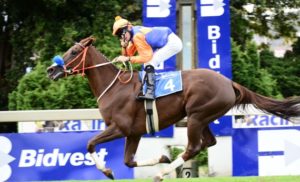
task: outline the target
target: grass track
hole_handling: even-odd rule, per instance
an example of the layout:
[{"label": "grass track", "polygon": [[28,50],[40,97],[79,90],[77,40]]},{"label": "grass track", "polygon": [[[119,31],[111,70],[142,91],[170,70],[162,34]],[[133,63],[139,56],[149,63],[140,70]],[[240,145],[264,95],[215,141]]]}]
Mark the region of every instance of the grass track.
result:
[{"label": "grass track", "polygon": [[[166,179],[162,182],[300,182],[300,176],[273,176],[271,177],[214,177],[204,178],[206,177],[200,178],[193,178],[185,179],[181,178],[175,179]],[[137,179],[133,180],[113,180],[115,181],[109,180],[94,180],[84,181],[87,182],[152,182],[152,180],[150,179]],[[78,181],[63,181],[66,182],[80,182]]]}]

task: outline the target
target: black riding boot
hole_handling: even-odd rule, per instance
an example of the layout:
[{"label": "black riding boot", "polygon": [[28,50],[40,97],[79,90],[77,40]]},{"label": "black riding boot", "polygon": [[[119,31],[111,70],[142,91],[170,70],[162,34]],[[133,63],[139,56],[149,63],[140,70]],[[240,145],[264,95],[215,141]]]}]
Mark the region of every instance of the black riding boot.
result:
[{"label": "black riding boot", "polygon": [[146,74],[144,79],[146,83],[146,91],[145,95],[139,95],[138,94],[137,99],[141,99],[154,100],[155,83],[155,71],[153,66],[151,65],[147,65],[145,68],[145,70]]}]

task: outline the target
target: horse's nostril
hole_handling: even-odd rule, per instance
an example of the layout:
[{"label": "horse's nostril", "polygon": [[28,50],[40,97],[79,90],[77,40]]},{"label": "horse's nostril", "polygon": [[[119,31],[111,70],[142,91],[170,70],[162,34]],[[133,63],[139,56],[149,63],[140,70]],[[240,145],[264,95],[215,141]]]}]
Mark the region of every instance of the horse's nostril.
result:
[{"label": "horse's nostril", "polygon": [[53,67],[49,67],[48,69],[47,67],[47,73],[49,74],[53,73],[54,70]]}]

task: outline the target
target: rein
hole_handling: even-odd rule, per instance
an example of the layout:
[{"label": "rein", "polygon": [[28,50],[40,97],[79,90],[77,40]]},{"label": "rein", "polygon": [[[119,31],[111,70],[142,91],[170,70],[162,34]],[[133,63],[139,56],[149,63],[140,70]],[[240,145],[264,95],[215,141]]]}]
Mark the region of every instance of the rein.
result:
[{"label": "rein", "polygon": [[[90,69],[94,68],[99,67],[110,64],[117,62],[119,61],[115,60],[111,61],[113,62],[109,62],[93,65],[94,66],[85,67],[86,55],[87,51],[89,47],[84,47],[81,53],[80,53],[67,64],[65,65],[64,70],[65,68],[65,73],[71,74],[83,72],[80,74],[83,76],[85,75],[84,71]],[[70,70],[67,69],[67,67],[78,59],[82,54],[82,56],[81,61],[74,67]],[[82,68],[78,69],[78,68],[81,64],[82,66]],[[78,42],[77,44],[79,44]]]},{"label": "rein", "polygon": [[121,70],[119,70],[117,74],[113,80],[110,84],[108,87],[107,85],[107,87],[100,95],[97,99],[97,102],[99,102],[102,97],[112,86],[116,81],[119,76],[121,72]]},{"label": "rein", "polygon": [[[81,52],[67,64],[63,66],[65,74],[66,77],[67,75],[68,74],[81,73],[82,76],[85,76],[85,70],[86,70],[103,66],[115,63],[115,62],[119,62],[118,59],[119,58],[116,58],[110,62],[102,63],[87,67],[85,65],[86,60],[86,56],[89,46],[88,47],[84,47],[82,44],[78,43],[75,43],[84,49]],[[130,65],[130,70],[131,74],[128,80],[124,81],[121,78],[121,76],[126,72],[124,71],[121,75],[122,70],[119,69],[118,73],[117,74],[111,83],[107,87],[100,95],[97,99],[97,102],[99,102],[102,97],[113,85],[116,81],[118,78],[120,82],[125,84],[128,83],[132,79],[133,75],[133,70],[132,65],[129,61]],[[80,61],[76,66],[69,70],[67,68],[70,64],[74,63],[82,54],[82,57]],[[81,64],[82,66],[82,68],[78,68],[80,67]],[[124,61],[123,64],[125,65]]]}]

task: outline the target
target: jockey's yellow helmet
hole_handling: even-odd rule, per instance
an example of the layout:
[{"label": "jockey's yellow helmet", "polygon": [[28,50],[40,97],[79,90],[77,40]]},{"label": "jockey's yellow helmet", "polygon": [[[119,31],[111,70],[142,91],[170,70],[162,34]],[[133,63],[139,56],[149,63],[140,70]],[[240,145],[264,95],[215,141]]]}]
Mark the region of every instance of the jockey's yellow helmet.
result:
[{"label": "jockey's yellow helmet", "polygon": [[121,16],[117,16],[116,15],[115,20],[113,27],[113,32],[111,33],[115,36],[119,29],[126,27],[129,25],[131,25],[131,23],[127,20],[121,17]]}]

